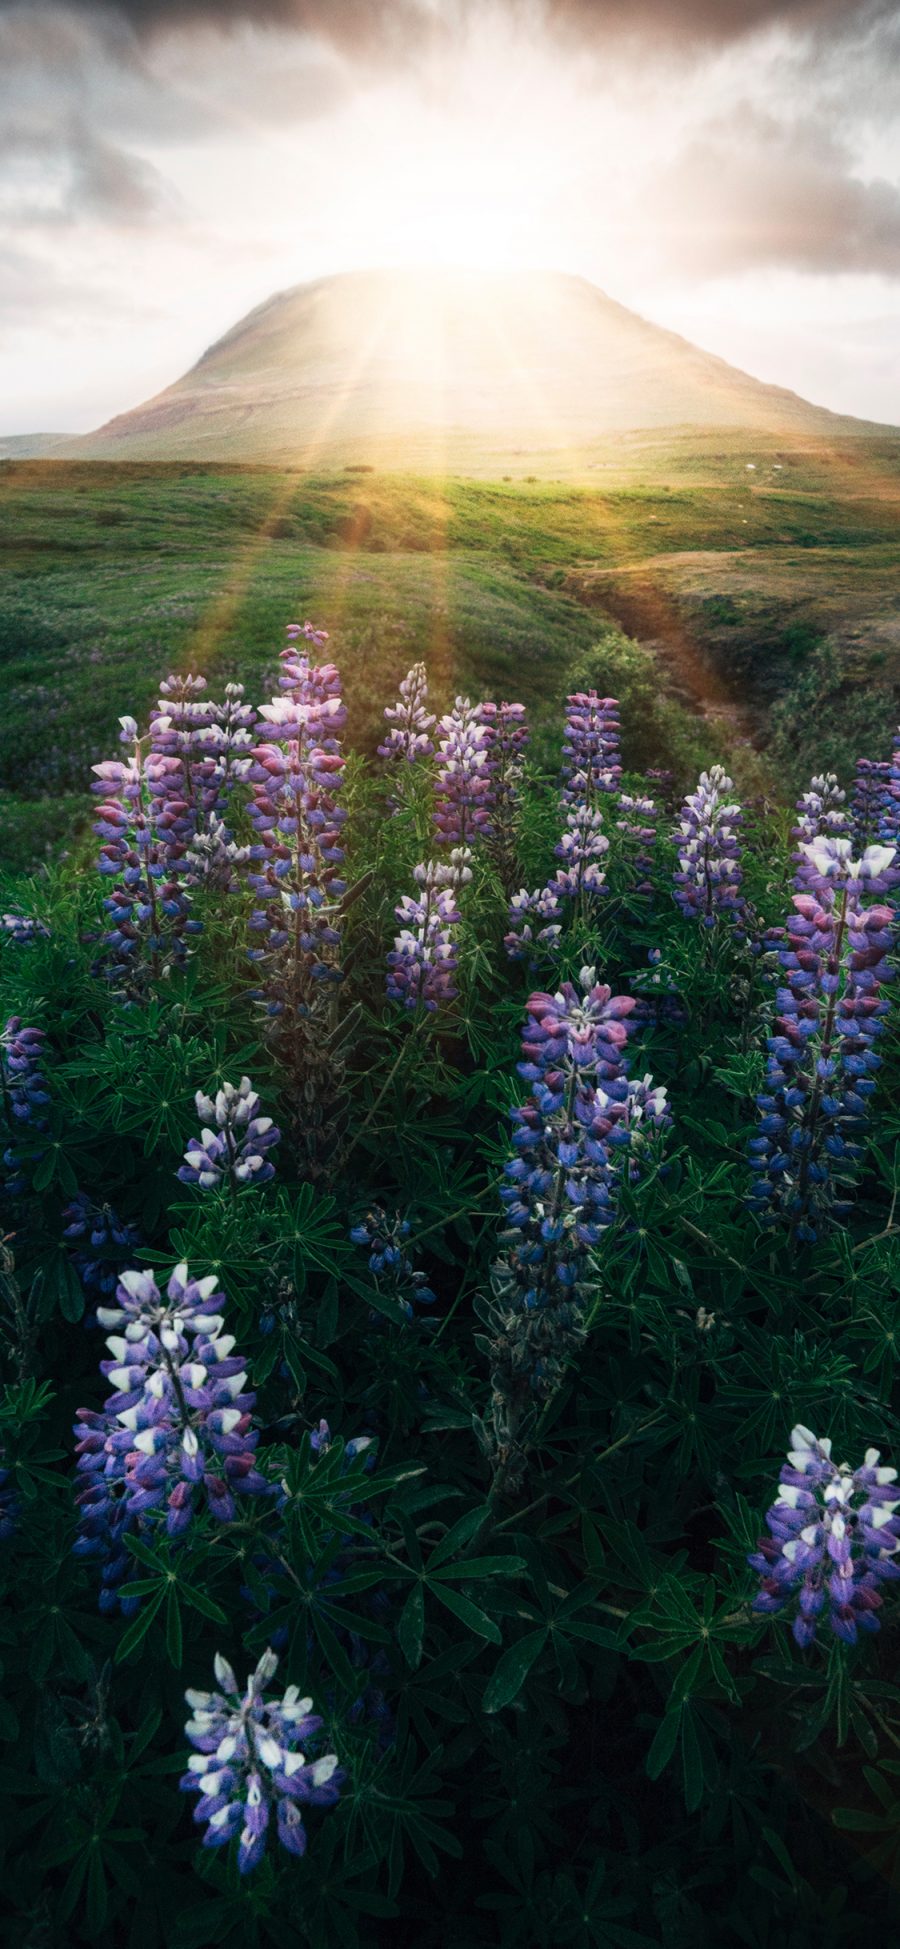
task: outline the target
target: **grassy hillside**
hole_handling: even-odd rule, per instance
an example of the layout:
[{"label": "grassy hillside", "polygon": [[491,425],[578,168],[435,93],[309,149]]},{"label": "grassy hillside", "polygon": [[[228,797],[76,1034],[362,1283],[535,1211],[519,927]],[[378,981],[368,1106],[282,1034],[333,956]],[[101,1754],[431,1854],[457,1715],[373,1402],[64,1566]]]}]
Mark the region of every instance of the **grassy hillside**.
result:
[{"label": "grassy hillside", "polygon": [[652,449],[638,440],[610,451],[596,487],[516,479],[431,481],[351,469],[318,476],[259,468],[0,462],[0,851],[23,862],[67,834],[84,805],[91,762],[111,752],[119,713],[150,706],[158,680],[173,664],[246,679],[261,694],[288,617],[309,614],[328,628],[347,679],[353,743],[373,747],[384,702],[412,660],[424,655],[439,703],[459,689],[523,697],[549,738],[560,694],[589,659],[593,680],[625,696],[632,764],[673,762],[684,777],[700,762],[724,755],[749,786],[789,789],[825,762],[846,769],[859,750],[886,753],[900,698],[900,599],[896,594],[900,441],[872,442],[863,467],[856,442],[787,446],[719,434]]}]

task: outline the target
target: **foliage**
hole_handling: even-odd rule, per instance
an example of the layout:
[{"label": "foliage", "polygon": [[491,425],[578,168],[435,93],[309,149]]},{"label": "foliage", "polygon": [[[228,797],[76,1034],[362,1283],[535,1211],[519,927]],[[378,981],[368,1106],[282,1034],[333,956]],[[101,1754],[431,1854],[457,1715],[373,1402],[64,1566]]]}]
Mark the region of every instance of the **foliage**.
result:
[{"label": "foliage", "polygon": [[[329,880],[328,1006],[315,1015],[316,1059],[301,1070],[287,1028],[307,1012],[319,937],[295,934],[303,981],[250,956],[258,863],[276,861],[263,786],[252,770],[229,790],[229,872],[205,871],[181,800],[165,856],[198,925],[170,960],[139,945],[145,979],[122,981],[91,861],[78,857],[9,888],[0,940],[0,1015],[15,1062],[0,1249],[0,1783],[7,1942],[153,1949],[296,1942],[346,1949],[393,1941],[483,1949],[860,1945],[895,1921],[899,1603],[886,1576],[870,1602],[867,1563],[894,1532],[888,1466],[899,1461],[900,1042],[885,945],[869,957],[870,1077],[836,1203],[821,1195],[814,1227],[754,1215],[750,1165],[776,1012],[777,959],[796,867],[809,907],[844,856],[833,844],[798,868],[784,815],[758,802],[705,849],[741,863],[739,904],[678,902],[676,815],[629,765],[625,711],[622,752],[592,796],[568,746],[561,800],[558,754],[517,756],[513,793],[490,784],[453,889],[452,980],[398,996],[388,970],[433,849],[437,752],[332,764],[320,832],[341,808],[341,881]],[[549,941],[508,954],[510,859],[522,887],[553,880],[574,793],[610,842]],[[796,1589],[818,1587],[826,1557],[849,1566],[856,1615],[882,1622],[878,1633],[791,1632]],[[828,1519],[805,1559],[792,1550],[809,1467]],[[280,718],[297,727],[317,680],[290,652]],[[313,823],[325,789],[294,728],[297,804]],[[857,1022],[848,1006],[827,1012],[828,1061],[856,1060]],[[760,1532],[794,1430],[761,1567],[779,1566],[774,1602],[760,1609]],[[197,1825],[178,1786],[191,1740],[204,1780]],[[836,1482],[867,1533],[848,1545],[830,1499]],[[835,944],[824,992],[851,994]],[[300,846],[295,866],[312,901],[318,865]],[[74,1501],[102,1454],[104,1496]],[[76,1479],[72,1426],[89,1430]],[[422,923],[420,955],[448,946]]]}]

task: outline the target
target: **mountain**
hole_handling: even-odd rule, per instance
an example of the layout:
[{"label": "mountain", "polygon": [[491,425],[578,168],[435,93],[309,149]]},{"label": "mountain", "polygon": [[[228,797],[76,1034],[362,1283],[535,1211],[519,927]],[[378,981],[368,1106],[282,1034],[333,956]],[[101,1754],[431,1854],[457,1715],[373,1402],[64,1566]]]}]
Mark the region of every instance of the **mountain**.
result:
[{"label": "mountain", "polygon": [[634,432],[692,428],[741,429],[791,440],[873,432],[869,424],[830,413],[779,387],[766,385],[625,308],[579,277],[556,273],[510,273],[371,271],[329,276],[273,296],[233,326],[186,375],[153,399],[54,451],[86,458],[232,460],[308,466],[355,463],[415,469],[491,472],[530,458],[571,472],[600,444]]},{"label": "mountain", "polygon": [[24,435],[0,436],[0,460],[13,459],[40,458],[54,454],[71,441],[72,436],[61,433],[36,433]]}]

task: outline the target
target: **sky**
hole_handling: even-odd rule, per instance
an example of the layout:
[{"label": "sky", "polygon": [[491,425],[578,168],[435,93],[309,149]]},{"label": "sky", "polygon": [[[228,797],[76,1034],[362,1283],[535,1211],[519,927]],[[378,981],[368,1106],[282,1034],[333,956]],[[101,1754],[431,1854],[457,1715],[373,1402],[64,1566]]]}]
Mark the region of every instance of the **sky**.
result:
[{"label": "sky", "polygon": [[752,372],[839,410],[900,424],[900,0],[296,0],[0,0],[0,433],[89,430],[171,383],[242,314],[278,289],[342,269],[423,264],[547,268],[580,273],[629,306]]}]

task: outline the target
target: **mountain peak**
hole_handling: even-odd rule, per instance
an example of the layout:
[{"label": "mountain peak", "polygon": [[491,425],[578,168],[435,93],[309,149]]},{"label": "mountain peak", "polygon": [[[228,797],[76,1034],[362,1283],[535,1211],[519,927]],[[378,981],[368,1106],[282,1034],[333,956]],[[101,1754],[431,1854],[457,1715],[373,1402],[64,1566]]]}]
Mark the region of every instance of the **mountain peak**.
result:
[{"label": "mountain peak", "polygon": [[570,470],[589,464],[590,449],[619,435],[670,428],[739,429],[783,437],[867,431],[866,424],[828,413],[782,389],[764,384],[634,313],[580,276],[554,271],[489,272],[437,269],[352,271],[325,277],[274,294],[233,325],[174,386],[68,448],[87,458],[229,460],[324,466],[355,460],[406,470],[498,472],[510,461]]}]

